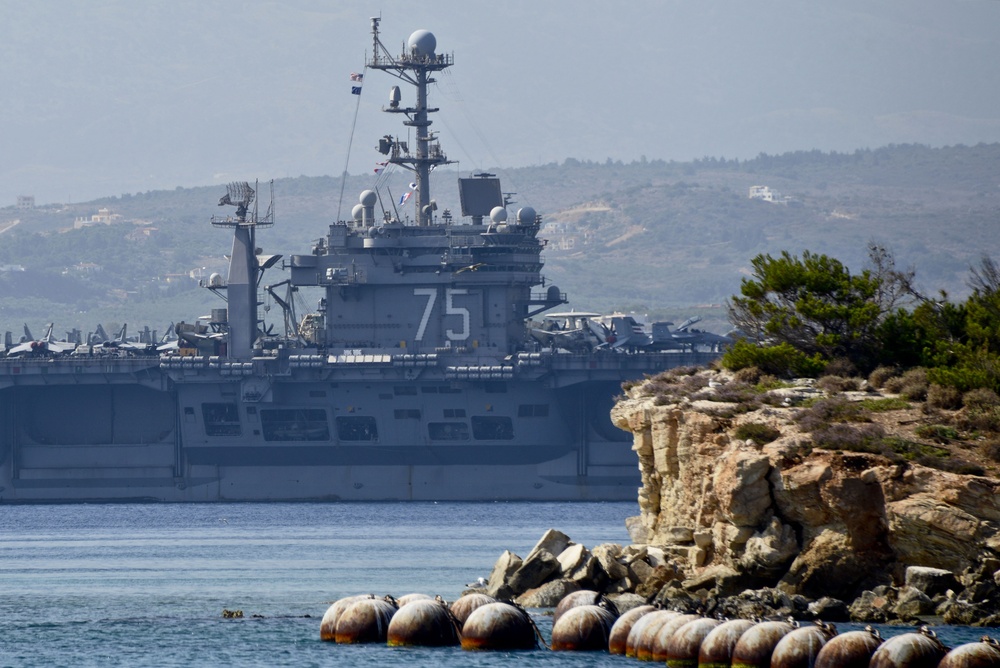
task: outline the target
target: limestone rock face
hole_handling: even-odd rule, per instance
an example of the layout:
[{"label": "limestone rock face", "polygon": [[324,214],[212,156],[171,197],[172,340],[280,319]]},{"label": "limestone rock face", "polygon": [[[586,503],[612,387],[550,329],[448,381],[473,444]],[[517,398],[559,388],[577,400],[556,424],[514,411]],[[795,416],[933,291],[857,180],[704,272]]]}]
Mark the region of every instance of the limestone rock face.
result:
[{"label": "limestone rock face", "polygon": [[[793,419],[795,406],[768,406],[740,414],[728,404],[683,399],[666,404],[638,386],[630,388],[611,413],[616,425],[632,433],[642,479],[639,501],[640,515],[626,522],[632,540],[684,570],[679,576],[688,591],[706,581],[699,576],[722,569],[743,582],[778,585],[786,594],[851,599],[865,590],[894,584],[900,587],[907,567],[918,566],[958,573],[969,570],[997,572],[1000,563],[1000,517],[1000,481],[985,477],[950,473],[911,463],[896,464],[882,456],[860,452],[829,451],[811,447],[811,435],[801,432]],[[774,429],[779,436],[764,446],[734,436],[740,426],[748,424]],[[641,575],[598,553],[593,553],[613,581]],[[926,611],[927,602],[914,594],[907,602],[908,609]]]}]

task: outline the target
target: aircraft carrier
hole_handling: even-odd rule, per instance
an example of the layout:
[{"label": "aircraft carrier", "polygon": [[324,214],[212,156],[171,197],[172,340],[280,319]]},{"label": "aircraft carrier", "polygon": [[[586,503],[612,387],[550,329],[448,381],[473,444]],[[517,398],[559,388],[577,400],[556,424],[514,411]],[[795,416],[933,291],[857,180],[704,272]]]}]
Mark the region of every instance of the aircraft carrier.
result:
[{"label": "aircraft carrier", "polygon": [[[401,119],[413,138],[385,135],[378,144],[386,165],[413,173],[405,215],[376,190],[362,192],[349,220],[334,222],[307,253],[284,258],[259,252],[256,233],[273,223],[270,211],[259,215],[257,191],[247,183],[232,183],[219,204],[236,207],[233,213],[210,221],[233,236],[228,277],[213,275],[204,284],[225,299],[206,321],[176,324],[174,341],[163,345],[117,339],[68,344],[47,336],[0,348],[0,503],[20,503],[146,500],[168,502],[309,500],[634,500],[640,480],[629,436],[613,427],[608,415],[622,382],[673,367],[706,364],[716,357],[721,338],[656,323],[650,332],[627,316],[605,317],[563,309],[567,295],[542,280],[541,218],[528,206],[511,213],[497,177],[482,173],[459,179],[460,220],[431,199],[431,171],[450,162],[431,130],[428,88],[435,75],[453,64],[453,56],[439,53],[433,33],[414,31],[400,55],[390,55],[379,37],[379,19],[372,19],[373,51],[366,70],[394,75],[413,97],[404,104],[402,87],[393,85],[385,111]],[[309,288],[322,294],[316,311],[299,318],[275,288],[282,285],[289,291]],[[263,286],[285,310],[286,331],[275,335],[258,316]],[[271,287],[263,277],[280,263],[290,277]]]}]

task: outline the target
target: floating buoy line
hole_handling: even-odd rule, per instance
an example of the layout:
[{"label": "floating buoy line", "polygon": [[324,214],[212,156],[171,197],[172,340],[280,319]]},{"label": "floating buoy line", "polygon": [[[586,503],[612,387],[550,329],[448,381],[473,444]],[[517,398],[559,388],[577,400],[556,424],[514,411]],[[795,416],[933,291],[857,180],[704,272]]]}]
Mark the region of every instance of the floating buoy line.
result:
[{"label": "floating buoy line", "polygon": [[360,595],[338,599],[325,612],[320,627],[320,640],[341,644],[380,643],[394,647],[460,646],[466,650],[502,650],[602,651],[638,660],[664,662],[670,668],[1000,668],[1000,643],[985,635],[979,641],[948,649],[927,626],[885,641],[874,627],[838,634],[835,626],[821,621],[802,625],[793,620],[725,620],[659,609],[653,605],[642,605],[620,613],[615,604],[596,591],[576,591],[562,599],[554,611],[551,644],[547,644],[530,614],[515,602],[498,600],[483,593],[468,593],[450,604],[440,597],[412,594],[396,599],[390,596]]}]

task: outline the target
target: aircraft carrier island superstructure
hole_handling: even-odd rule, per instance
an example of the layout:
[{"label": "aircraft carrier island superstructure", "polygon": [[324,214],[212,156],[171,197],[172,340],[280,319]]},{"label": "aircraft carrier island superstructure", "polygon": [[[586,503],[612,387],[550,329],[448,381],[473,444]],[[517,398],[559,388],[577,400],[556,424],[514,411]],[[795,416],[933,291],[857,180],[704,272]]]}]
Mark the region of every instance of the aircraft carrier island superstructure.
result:
[{"label": "aircraft carrier island superstructure", "polygon": [[348,221],[334,223],[308,253],[284,259],[288,286],[322,292],[318,311],[299,320],[289,316],[285,335],[273,335],[257,316],[262,276],[281,259],[257,252],[256,230],[272,223],[270,215],[258,216],[254,188],[233,183],[220,203],[236,206],[236,214],[211,221],[234,236],[228,278],[213,276],[206,285],[227,300],[208,322],[175,326],[178,339],[170,346],[108,342],[65,349],[50,337],[9,348],[0,362],[0,502],[344,500],[634,500],[640,480],[628,435],[612,426],[608,415],[622,382],[673,367],[706,364],[718,354],[654,328],[651,336],[628,318],[550,310],[567,302],[565,295],[542,280],[540,217],[527,206],[509,215],[499,181],[490,174],[459,179],[462,223],[437,208],[430,191],[431,170],[449,161],[429,129],[428,87],[436,73],[452,65],[452,56],[437,54],[434,35],[423,30],[412,34],[403,54],[391,57],[380,41],[378,19],[373,19],[374,50],[367,69],[385,71],[416,90],[412,106],[403,106],[400,88],[392,87],[387,113],[400,114],[416,140],[385,136],[378,142],[386,163],[412,172],[413,219],[377,212],[378,193],[366,190]]}]

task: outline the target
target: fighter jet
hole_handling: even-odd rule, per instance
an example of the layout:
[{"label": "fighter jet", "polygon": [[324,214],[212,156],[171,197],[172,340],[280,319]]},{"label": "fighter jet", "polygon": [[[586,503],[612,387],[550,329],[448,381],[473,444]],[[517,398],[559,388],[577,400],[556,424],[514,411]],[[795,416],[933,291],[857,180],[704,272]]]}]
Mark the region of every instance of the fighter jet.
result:
[{"label": "fighter jet", "polygon": [[7,357],[15,357],[53,355],[59,355],[74,350],[76,343],[56,340],[53,334],[54,323],[48,323],[44,337],[40,339],[34,339],[26,323],[24,327],[25,334],[20,343],[9,349],[7,353]]},{"label": "fighter jet", "polygon": [[715,334],[690,327],[701,320],[700,315],[685,320],[676,330],[670,331],[671,322],[657,322],[652,324],[652,343],[653,347],[677,348],[688,350],[694,350],[700,348],[710,348],[715,351],[734,342],[730,337]]}]

